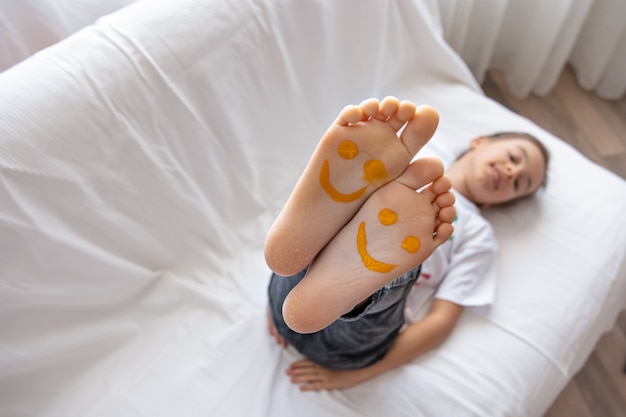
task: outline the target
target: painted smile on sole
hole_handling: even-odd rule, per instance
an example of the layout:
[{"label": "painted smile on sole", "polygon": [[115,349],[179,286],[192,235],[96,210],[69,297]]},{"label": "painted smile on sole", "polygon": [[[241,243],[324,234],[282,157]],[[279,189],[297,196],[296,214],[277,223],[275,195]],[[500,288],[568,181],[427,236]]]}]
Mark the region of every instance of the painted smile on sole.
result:
[{"label": "painted smile on sole", "polygon": [[[386,273],[392,271],[397,265],[386,263],[375,259],[367,250],[366,222],[361,222],[358,229],[356,239],[357,250],[361,258],[363,265],[368,269],[375,272]],[[409,253],[415,253],[419,250],[420,244],[420,239],[412,235],[406,237],[400,246]],[[389,226],[397,222],[397,217],[396,213],[389,209],[384,209],[379,212],[379,220],[383,226]]]},{"label": "painted smile on sole", "polygon": [[[330,180],[330,172],[329,161],[325,160],[322,165],[320,172],[320,184],[326,193],[335,201],[345,203],[353,202],[363,196],[367,188],[367,185],[355,191],[347,193],[343,193],[337,190],[332,184]],[[364,175],[363,180],[369,184],[381,184],[385,182],[387,178],[387,174],[386,169],[382,161],[378,160],[369,160],[364,163],[363,168]],[[342,158],[348,160],[355,158],[359,153],[356,143],[352,141],[347,140],[340,143],[337,149],[338,155]]]}]

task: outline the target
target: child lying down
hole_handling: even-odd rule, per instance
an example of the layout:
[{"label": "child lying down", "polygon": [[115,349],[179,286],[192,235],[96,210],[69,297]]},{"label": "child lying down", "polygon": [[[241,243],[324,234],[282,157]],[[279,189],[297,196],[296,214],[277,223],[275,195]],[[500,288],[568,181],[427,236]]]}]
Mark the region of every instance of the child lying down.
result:
[{"label": "child lying down", "polygon": [[[359,105],[345,107],[323,136],[285,205],[270,229],[265,242],[265,259],[273,273],[269,284],[268,328],[276,343],[283,347],[291,345],[307,358],[291,365],[286,373],[303,391],[347,388],[409,362],[443,342],[451,332],[468,303],[467,298],[495,257],[497,246],[492,229],[478,209],[513,201],[531,195],[545,183],[549,155],[544,146],[532,136],[524,133],[507,132],[473,139],[468,148],[444,173],[443,163],[437,158],[413,158],[435,133],[439,119],[435,109],[388,97],[380,101],[370,98]],[[405,321],[405,305],[412,288],[419,294],[420,275],[431,283],[442,282],[420,301],[432,302],[426,316],[409,324]],[[429,265],[428,274],[421,268]]]}]

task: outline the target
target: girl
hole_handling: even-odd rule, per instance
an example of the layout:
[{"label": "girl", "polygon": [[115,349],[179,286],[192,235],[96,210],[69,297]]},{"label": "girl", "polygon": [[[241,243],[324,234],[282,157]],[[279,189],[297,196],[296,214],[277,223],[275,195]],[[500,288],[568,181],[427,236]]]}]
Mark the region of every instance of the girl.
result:
[{"label": "girl", "polygon": [[[468,150],[445,171],[440,160],[431,158],[412,159],[434,134],[439,116],[434,109],[389,97],[381,101],[370,99],[357,106],[346,107],[322,138],[283,209],[269,231],[265,246],[266,261],[274,272],[269,285],[268,329],[278,345],[285,347],[290,344],[307,358],[291,365],[287,373],[302,391],[347,388],[409,362],[443,342],[451,332],[466,306],[491,305],[495,282],[489,272],[497,247],[492,229],[478,209],[508,202],[531,195],[545,183],[549,155],[543,145],[531,135],[509,132],[472,139]],[[414,319],[409,325],[405,321],[405,312]],[[420,307],[429,305],[428,312],[420,314]]]}]

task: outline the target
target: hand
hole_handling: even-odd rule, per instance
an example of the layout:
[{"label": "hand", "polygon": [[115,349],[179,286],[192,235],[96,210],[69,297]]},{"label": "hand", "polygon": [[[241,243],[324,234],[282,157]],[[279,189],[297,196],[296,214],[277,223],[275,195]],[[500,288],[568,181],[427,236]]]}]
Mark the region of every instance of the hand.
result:
[{"label": "hand", "polygon": [[290,381],[295,384],[299,385],[300,391],[312,391],[341,389],[348,388],[355,385],[361,381],[358,378],[358,370],[334,370],[322,367],[308,360],[301,360],[291,364],[285,373],[290,377]]},{"label": "hand", "polygon": [[268,331],[275,341],[277,345],[278,345],[284,349],[289,345],[284,338],[279,334],[273,322],[269,308],[266,309],[266,315],[267,325]]}]

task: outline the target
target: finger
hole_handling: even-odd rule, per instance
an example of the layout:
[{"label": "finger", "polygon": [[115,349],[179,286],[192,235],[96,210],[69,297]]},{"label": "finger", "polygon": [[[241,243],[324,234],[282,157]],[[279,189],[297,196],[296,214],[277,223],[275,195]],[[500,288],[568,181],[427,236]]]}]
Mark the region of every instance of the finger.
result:
[{"label": "finger", "polygon": [[320,367],[314,363],[308,362],[293,362],[287,369],[287,374],[300,374],[314,372],[319,372]]},{"label": "finger", "polygon": [[293,377],[300,377],[309,378],[313,377],[318,378],[322,374],[319,369],[312,367],[296,367],[298,368],[288,369],[286,372],[288,376]]},{"label": "finger", "polygon": [[272,337],[273,335],[275,341],[280,347],[285,348],[287,347],[287,343],[283,336],[281,335],[280,334],[274,326],[272,326]]},{"label": "finger", "polygon": [[324,379],[320,374],[312,373],[298,373],[300,374],[295,374],[289,375],[289,377],[292,382],[299,383],[318,381],[324,380]]},{"label": "finger", "polygon": [[290,382],[295,385],[301,386],[314,387],[314,389],[318,389],[323,386],[326,382],[325,380],[318,377],[308,376],[310,377],[301,376],[297,377],[291,377]]},{"label": "finger", "polygon": [[286,341],[280,334],[276,333],[274,336],[275,341],[280,347],[285,348],[287,347],[287,343]]},{"label": "finger", "polygon": [[299,390],[302,392],[318,391],[322,388],[318,388],[318,385],[316,384],[303,384],[299,386]]},{"label": "finger", "polygon": [[318,365],[308,360],[300,360],[295,362],[294,362],[290,365],[289,369],[293,370],[298,369],[305,369],[314,368],[318,367]]},{"label": "finger", "polygon": [[275,328],[272,324],[273,323],[268,322],[268,326],[267,324],[268,330],[269,332],[272,337],[276,338],[277,334],[277,332]]},{"label": "finger", "polygon": [[315,363],[307,359],[304,359],[293,362],[291,365],[294,366],[317,366]]},{"label": "finger", "polygon": [[298,387],[301,392],[308,392],[313,391],[317,392],[319,391],[333,389],[326,384],[327,383],[321,382],[314,382],[306,384],[302,384]]},{"label": "finger", "polygon": [[286,371],[287,375],[292,376],[314,375],[319,375],[320,373],[318,369],[306,367],[304,368],[295,368],[291,369],[291,368]]},{"label": "finger", "polygon": [[274,333],[274,329],[270,322],[268,321],[270,320],[267,320],[266,325],[268,330],[271,335],[275,334]]}]

